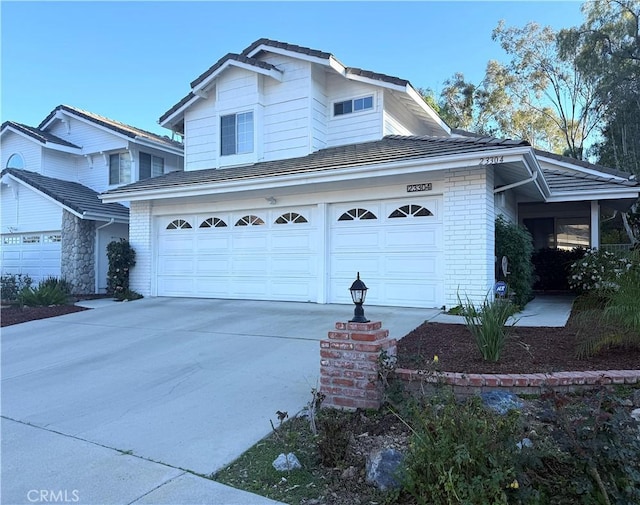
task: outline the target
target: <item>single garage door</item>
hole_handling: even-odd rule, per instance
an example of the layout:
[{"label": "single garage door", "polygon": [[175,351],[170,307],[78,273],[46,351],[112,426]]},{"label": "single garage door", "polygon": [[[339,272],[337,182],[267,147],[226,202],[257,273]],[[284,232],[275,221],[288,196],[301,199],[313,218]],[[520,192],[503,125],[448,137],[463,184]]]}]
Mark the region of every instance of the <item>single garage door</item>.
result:
[{"label": "single garage door", "polygon": [[42,280],[50,276],[61,277],[61,231],[39,232],[20,234],[2,234],[2,274],[25,274],[31,276],[34,287]]},{"label": "single garage door", "polygon": [[358,271],[369,289],[365,304],[378,305],[425,307],[441,307],[444,303],[443,242],[441,212],[442,198],[416,198],[409,200],[366,202],[332,205],[330,213],[330,275],[329,298],[332,303],[350,303],[350,294],[348,290]]},{"label": "single garage door", "polygon": [[158,218],[157,292],[159,296],[177,296],[302,301],[317,301],[317,268],[318,258],[314,242],[317,231],[312,207],[286,209],[266,209],[243,212],[216,212],[193,215],[176,215]]}]

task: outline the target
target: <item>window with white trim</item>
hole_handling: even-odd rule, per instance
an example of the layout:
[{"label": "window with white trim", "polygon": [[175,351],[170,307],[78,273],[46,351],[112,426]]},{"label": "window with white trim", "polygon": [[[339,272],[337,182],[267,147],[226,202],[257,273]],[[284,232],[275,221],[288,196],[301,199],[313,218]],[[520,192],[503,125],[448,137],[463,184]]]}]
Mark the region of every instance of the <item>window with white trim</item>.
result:
[{"label": "window with white trim", "polygon": [[192,228],[191,224],[187,221],[182,219],[176,219],[167,225],[166,229],[168,230],[183,229],[190,229]]},{"label": "window with white trim", "polygon": [[131,157],[129,153],[121,153],[111,154],[109,158],[109,184],[113,185],[118,184],[122,184],[131,182]]},{"label": "window with white trim", "polygon": [[253,112],[240,113],[222,116],[220,122],[220,132],[221,156],[251,153],[254,149],[254,131]]},{"label": "window with white trim", "polygon": [[235,226],[255,226],[264,225],[265,223],[260,217],[253,215],[247,215],[238,220],[235,224]]},{"label": "window with white trim", "polygon": [[17,153],[13,153],[9,158],[7,162],[6,168],[23,169],[25,168],[25,165],[23,157],[19,154]]},{"label": "window with white trim", "polygon": [[164,158],[152,155],[144,152],[140,152],[139,157],[139,180],[147,179],[152,177],[156,177],[164,174]]},{"label": "window with white trim", "polygon": [[338,221],[368,220],[374,220],[378,218],[370,211],[366,209],[360,208],[354,208],[342,214],[338,219]]},{"label": "window with white trim", "polygon": [[373,95],[365,97],[343,101],[334,103],[334,116],[342,115],[365,110],[372,109],[373,107]]}]

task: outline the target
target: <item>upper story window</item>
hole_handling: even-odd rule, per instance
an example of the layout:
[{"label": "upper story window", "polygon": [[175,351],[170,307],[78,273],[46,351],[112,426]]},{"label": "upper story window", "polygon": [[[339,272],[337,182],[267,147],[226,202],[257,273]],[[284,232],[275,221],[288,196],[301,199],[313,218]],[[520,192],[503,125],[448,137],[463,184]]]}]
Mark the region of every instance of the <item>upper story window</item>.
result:
[{"label": "upper story window", "polygon": [[221,134],[221,155],[229,155],[251,153],[254,149],[254,129],[253,112],[247,112],[221,116],[220,130]]},{"label": "upper story window", "polygon": [[129,153],[117,153],[115,154],[111,154],[109,160],[109,185],[128,183],[131,182],[131,158]]},{"label": "upper story window", "polygon": [[141,180],[162,175],[164,172],[164,158],[141,152],[139,156],[139,179]]},{"label": "upper story window", "polygon": [[365,110],[373,108],[373,96],[368,96],[366,97],[338,102],[334,103],[334,114],[335,116],[347,114],[354,112]]},{"label": "upper story window", "polygon": [[13,153],[9,158],[7,162],[6,168],[24,169],[25,165],[24,160],[20,154],[16,153]]}]

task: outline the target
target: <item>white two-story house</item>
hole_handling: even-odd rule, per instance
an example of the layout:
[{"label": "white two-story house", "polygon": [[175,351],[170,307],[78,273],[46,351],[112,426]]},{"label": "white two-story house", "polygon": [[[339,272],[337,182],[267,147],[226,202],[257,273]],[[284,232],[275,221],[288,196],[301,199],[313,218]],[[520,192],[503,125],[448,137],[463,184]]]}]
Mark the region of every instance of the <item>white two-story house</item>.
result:
[{"label": "white two-story house", "polygon": [[598,245],[599,205],[625,206],[638,197],[640,187],[625,174],[537,151],[525,142],[465,135],[451,131],[406,80],[343,65],[330,53],[261,38],[239,53],[228,53],[192,82],[189,93],[160,117],[160,124],[184,136],[185,170],[110,190],[100,196],[105,203],[131,202],[130,240],[139,258],[132,275],[132,288],[148,296],[211,297],[330,303],[350,303],[349,289],[358,271],[369,289],[367,304],[433,307],[456,305],[458,295],[479,301],[489,293],[495,281],[494,222],[499,213],[512,221],[552,224],[551,234],[546,240],[578,245]]},{"label": "white two-story house", "polygon": [[183,169],[183,145],[166,137],[147,132],[77,108],[62,105],[52,110],[37,128],[10,121],[2,124],[0,136],[2,168],[0,190],[1,207],[0,240],[2,251],[1,274],[28,274],[36,284],[47,276],[62,277],[71,282],[75,293],[81,294],[103,292],[106,288],[108,265],[105,248],[110,241],[128,237],[129,210],[127,203],[103,203],[98,197],[99,193],[127,184]]}]

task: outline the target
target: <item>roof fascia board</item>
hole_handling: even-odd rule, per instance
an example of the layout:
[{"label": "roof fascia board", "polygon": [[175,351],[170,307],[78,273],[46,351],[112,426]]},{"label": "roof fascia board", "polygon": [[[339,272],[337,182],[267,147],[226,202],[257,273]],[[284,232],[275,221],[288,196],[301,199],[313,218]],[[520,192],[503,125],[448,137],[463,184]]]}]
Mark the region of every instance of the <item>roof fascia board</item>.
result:
[{"label": "roof fascia board", "polygon": [[279,82],[283,80],[282,72],[272,69],[267,69],[235,60],[229,59],[223,63],[223,64],[204,80],[191,89],[194,94],[196,94],[200,91],[204,91],[211,83],[214,80],[226,69],[231,66],[254,72],[273,78]]},{"label": "roof fascia board", "polygon": [[640,195],[640,188],[634,191],[628,188],[622,189],[619,190],[611,189],[604,190],[590,191],[578,193],[576,192],[557,192],[548,198],[546,202],[553,203],[570,201],[593,200],[631,199],[637,199]]},{"label": "roof fascia board", "polygon": [[151,200],[159,198],[173,198],[208,195],[214,193],[225,193],[234,192],[239,190],[248,191],[259,189],[273,189],[286,186],[294,186],[330,182],[339,182],[346,177],[360,179],[427,172],[460,168],[473,168],[485,166],[480,162],[481,158],[499,155],[504,157],[504,163],[522,161],[522,153],[511,153],[506,155],[504,149],[477,153],[465,153],[453,156],[449,155],[438,157],[417,159],[366,165],[348,166],[343,168],[322,170],[311,172],[307,171],[275,176],[259,176],[254,179],[239,179],[228,181],[219,181],[203,184],[195,184],[184,187],[171,187],[136,191],[126,191],[102,194],[98,196],[103,202],[108,203],[124,201],[136,201]]},{"label": "roof fascia board", "polygon": [[13,180],[44,198],[49,201],[66,210],[77,217],[82,219],[82,215],[73,209],[65,205],[59,201],[36,188],[32,186],[27,182],[9,173],[10,174],[5,174]]},{"label": "roof fascia board", "polygon": [[[134,142],[139,143],[142,138],[134,133],[130,136],[114,130],[84,117],[77,115],[70,111],[61,109],[43,126],[43,129],[50,125],[56,117],[58,112],[61,112],[75,119],[100,130],[115,136],[128,142]],[[171,150],[171,147],[161,143],[145,138],[144,139],[148,144],[153,146],[158,149],[165,150]],[[81,154],[91,154],[86,152],[83,148]]]},{"label": "roof fascia board", "polygon": [[246,55],[249,57],[255,57],[255,55],[262,51],[269,52],[286,56],[293,58],[302,60],[327,66],[331,66],[331,60],[338,61],[332,56],[328,59],[316,57],[295,51],[292,51],[267,44],[262,44]]},{"label": "roof fascia board", "polygon": [[192,99],[188,101],[175,111],[163,121],[158,123],[163,127],[168,128],[170,127],[166,125],[173,123],[176,117],[184,113],[185,110],[190,107],[198,101],[203,98],[195,95]]},{"label": "roof fascia board", "polygon": [[82,155],[82,149],[69,147],[64,145],[58,144],[52,141],[50,142],[45,140],[43,141],[39,140],[32,136],[27,134],[24,132],[15,128],[8,124],[2,132],[3,136],[7,130],[18,135],[37,144],[42,147],[71,154],[75,154]]},{"label": "roof fascia board", "polygon": [[114,223],[121,223],[125,224],[129,223],[129,218],[116,217],[109,215],[99,213],[89,212],[83,212],[80,217],[83,219],[95,221],[103,221],[108,222],[113,220]]},{"label": "roof fascia board", "polygon": [[160,149],[164,151],[173,153],[184,157],[184,149],[176,148],[178,147],[167,146],[162,149],[158,147],[158,144],[141,137],[137,137],[134,139],[129,139],[130,141],[142,146],[150,147],[156,149]]},{"label": "roof fascia board", "polygon": [[424,100],[411,85],[407,84],[405,91],[409,96],[415,102],[422,108],[425,113],[429,115],[431,119],[439,125],[447,134],[447,135],[451,135],[451,129],[440,117]]},{"label": "roof fascia board", "polygon": [[[620,181],[628,181],[629,179],[609,173],[603,172],[597,170],[584,167],[567,162],[562,161],[551,158],[538,154],[537,157],[547,163],[564,168],[579,172],[608,179],[614,179]],[[630,176],[633,174],[629,174]]]},{"label": "roof fascia board", "polygon": [[523,157],[523,162],[533,177],[533,172],[537,172],[538,175],[534,181],[538,189],[545,199],[548,198],[551,193],[549,185],[544,176],[544,173],[538,161],[532,148],[528,147]]}]

